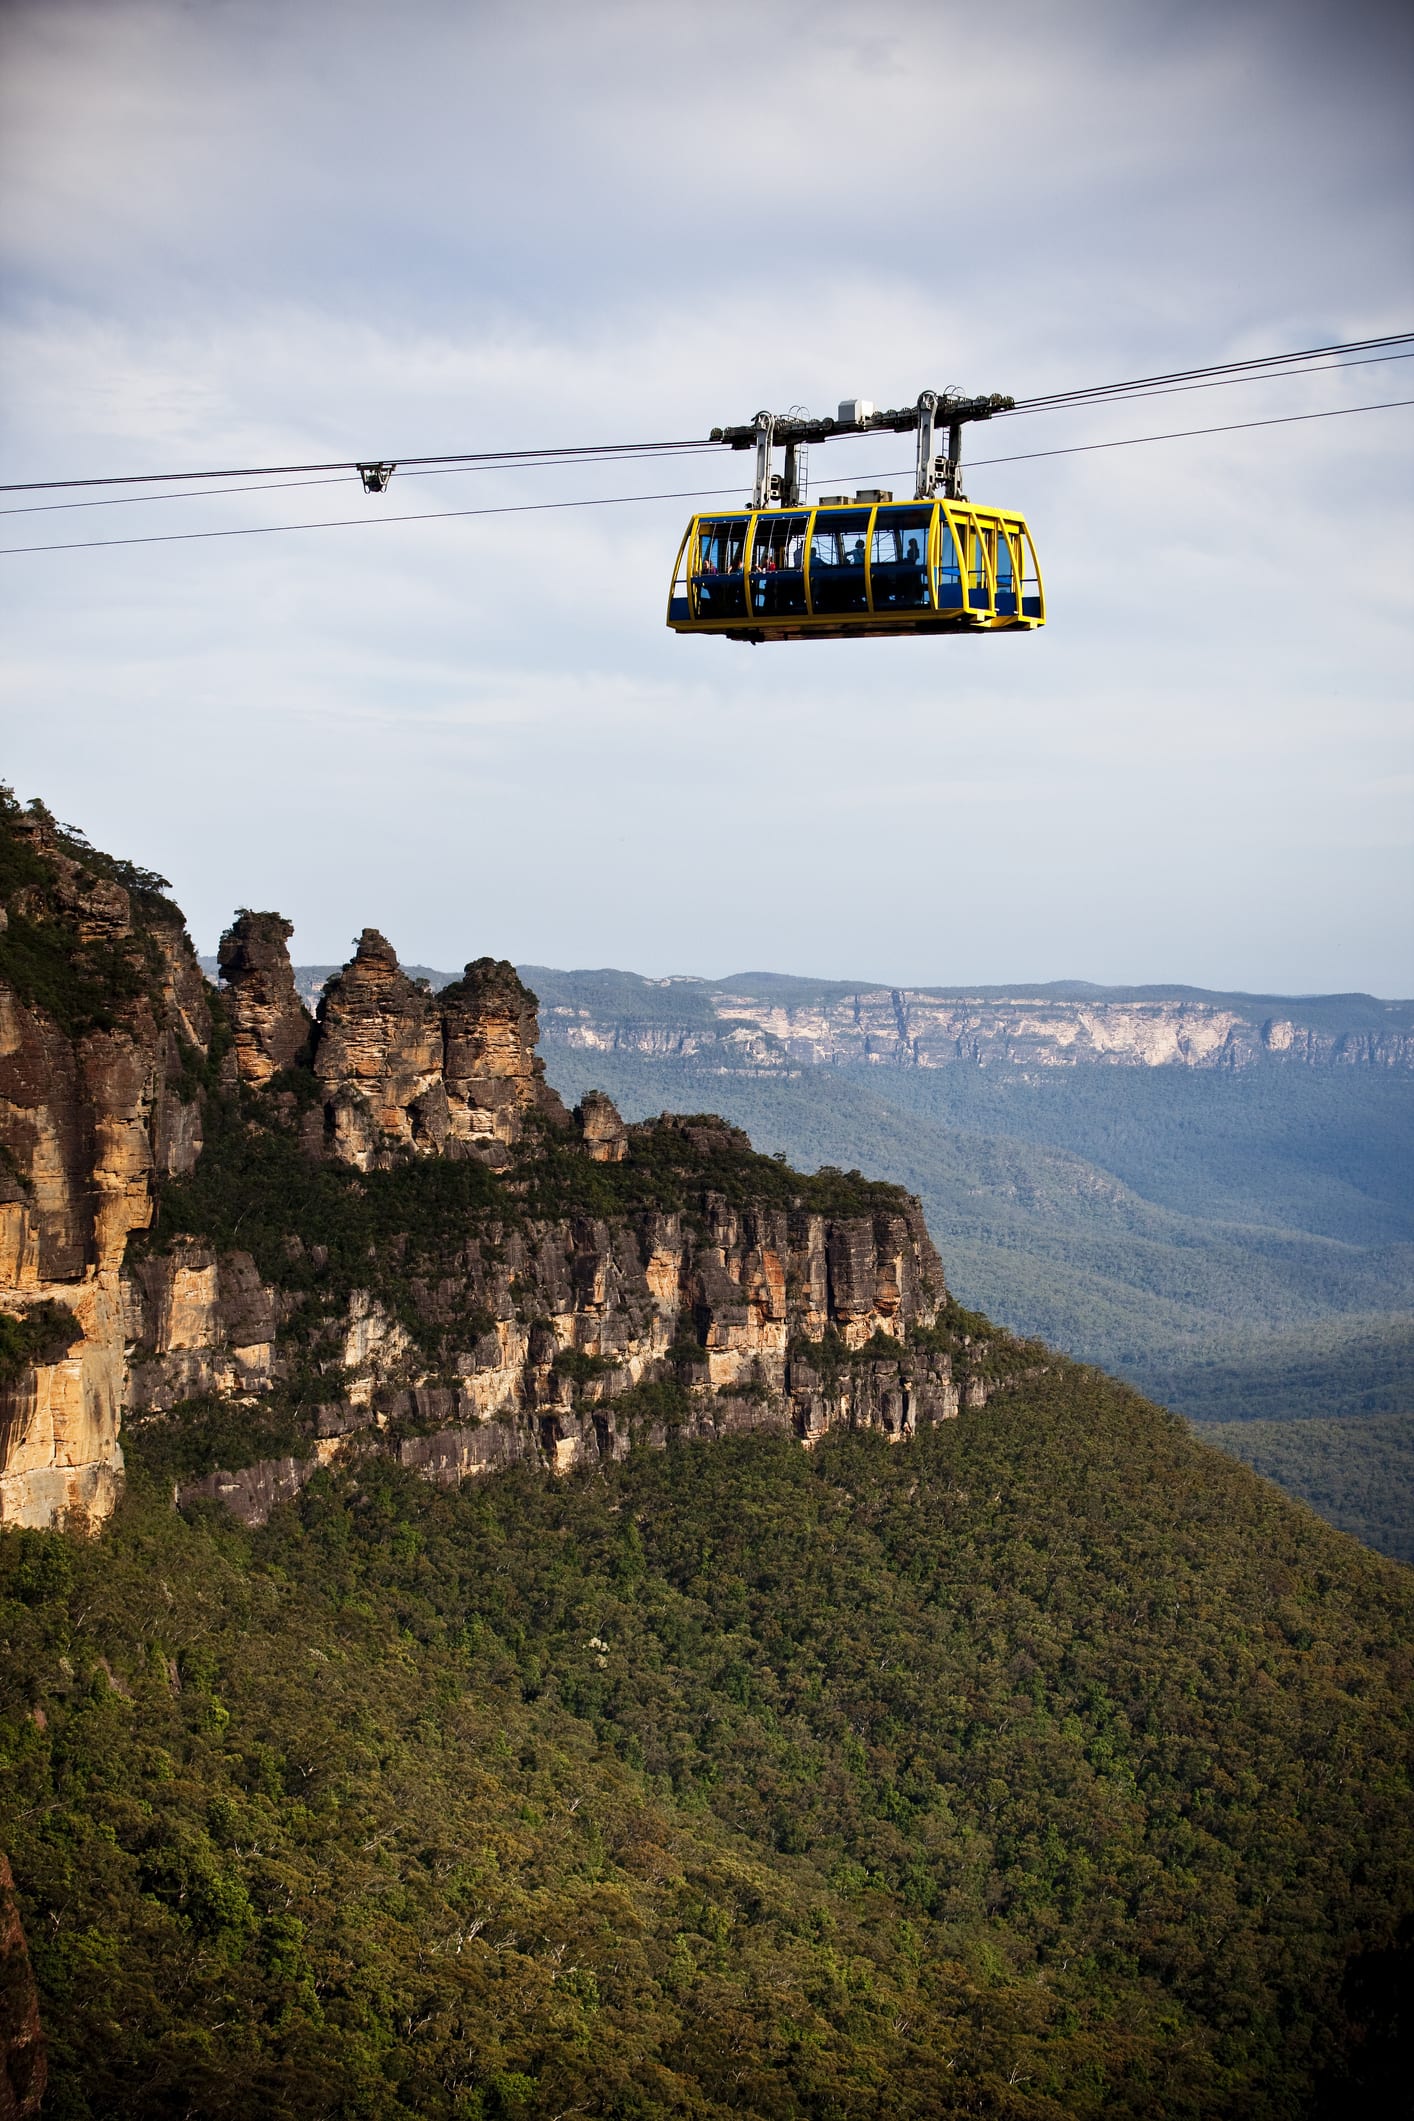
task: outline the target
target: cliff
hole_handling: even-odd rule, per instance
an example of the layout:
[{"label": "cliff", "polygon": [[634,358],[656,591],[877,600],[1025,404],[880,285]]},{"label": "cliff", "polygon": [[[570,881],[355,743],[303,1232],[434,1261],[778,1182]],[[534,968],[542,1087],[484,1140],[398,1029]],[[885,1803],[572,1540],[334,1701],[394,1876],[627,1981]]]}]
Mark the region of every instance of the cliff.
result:
[{"label": "cliff", "polygon": [[164,880],[96,852],[37,807],[22,814],[8,797],[0,814],[0,1310],[7,1324],[0,1350],[0,1520],[47,1525],[66,1515],[97,1522],[111,1510],[123,1461],[118,1438],[125,1378],[122,1272],[130,1234],[151,1222],[158,1179],[191,1171],[202,1147],[201,1107],[192,1070],[209,1053],[212,1029],[207,990],[178,910],[163,896]]},{"label": "cliff", "polygon": [[1226,996],[1191,990],[1018,989],[1012,992],[849,986],[754,974],[720,984],[684,979],[653,981],[622,973],[562,973],[527,967],[546,1000],[546,1040],[578,1052],[629,1053],[689,1061],[726,1071],[770,1074],[855,1064],[916,1070],[962,1066],[1024,1070],[1069,1070],[1088,1066],[1243,1071],[1266,1065],[1414,1070],[1414,1007],[1361,996],[1307,998]]},{"label": "cliff", "polygon": [[0,1138],[4,1145],[0,1521],[101,1523],[117,1495],[124,1413],[183,1495],[218,1494],[252,1522],[332,1460],[374,1448],[442,1483],[522,1459],[560,1469],[624,1455],[632,1441],[776,1425],[808,1443],[839,1422],[901,1436],[983,1400],[1017,1356],[952,1305],[916,1199],[849,1173],[795,1174],[718,1119],[669,1117],[628,1127],[600,1093],[570,1114],[543,1079],[535,998],[508,963],[481,957],[439,992],[404,973],[387,939],[368,928],[310,1019],[296,990],[282,916],[242,910],[220,945],[221,992],[208,989],[163,881],[99,855],[40,811],[5,810],[6,918],[0,962]]}]

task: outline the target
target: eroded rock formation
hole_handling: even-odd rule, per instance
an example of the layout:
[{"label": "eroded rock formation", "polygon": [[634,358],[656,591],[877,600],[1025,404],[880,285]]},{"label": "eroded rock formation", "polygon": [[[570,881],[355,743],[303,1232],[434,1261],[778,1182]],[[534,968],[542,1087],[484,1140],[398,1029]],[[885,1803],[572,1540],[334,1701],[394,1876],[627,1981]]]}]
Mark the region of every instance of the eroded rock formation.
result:
[{"label": "eroded rock formation", "polygon": [[1242,1071],[1267,1063],[1368,1068],[1397,1072],[1414,1071],[1414,1036],[1408,1006],[1349,996],[1343,1025],[1329,1000],[1315,1004],[1315,1021],[1299,1021],[1300,1004],[1192,995],[1074,998],[1021,991],[1006,996],[884,987],[783,998],[695,981],[640,982],[637,1004],[619,973],[597,1006],[585,975],[576,975],[574,999],[553,997],[543,1009],[546,1040],[583,1052],[630,1052],[654,1058],[689,1059],[735,1071],[770,1074],[806,1068],[863,1065],[905,1069],[964,1067],[1063,1071],[1086,1066]]},{"label": "eroded rock formation", "polygon": [[119,1279],[129,1236],[150,1223],[156,1181],[192,1170],[202,1144],[201,1109],[189,1067],[209,1050],[211,1024],[206,987],[178,912],[160,895],[161,880],[100,857],[38,810],[20,814],[12,804],[0,820],[8,859],[0,958],[0,1309],[22,1324],[49,1304],[71,1313],[78,1330],[68,1346],[27,1365],[5,1384],[0,1442],[0,1520],[42,1525],[67,1517],[96,1524],[111,1510],[123,1461],[118,1436],[124,1381],[123,1300]]},{"label": "eroded rock formation", "polygon": [[242,1081],[262,1088],[276,1072],[292,1065],[309,1038],[312,1024],[296,989],[287,946],[293,925],[277,913],[257,913],[243,908],[220,940],[218,959],[237,1070]]},{"label": "eroded rock formation", "polygon": [[[740,1131],[702,1115],[626,1126],[608,1097],[590,1092],[571,1117],[543,1078],[535,999],[508,962],[481,957],[439,995],[405,975],[388,940],[369,928],[310,1021],[295,992],[282,916],[242,911],[221,943],[228,1050],[213,1039],[212,1000],[160,881],[96,855],[45,817],[8,808],[2,817],[11,878],[0,948],[0,1311],[8,1314],[0,1388],[0,1520],[100,1523],[120,1480],[120,1415],[156,1425],[238,1407],[255,1446],[182,1491],[216,1494],[254,1520],[333,1458],[373,1448],[441,1481],[525,1458],[559,1469],[624,1452],[632,1439],[776,1424],[810,1442],[841,1421],[904,1437],[991,1389],[956,1332],[933,1330],[948,1299],[917,1201],[838,1172],[806,1180],[755,1154]],[[430,1158],[450,1167],[434,1184],[418,1170]],[[383,1173],[376,1212],[364,1177]],[[182,1189],[201,1155],[201,1186]]]},{"label": "eroded rock formation", "polygon": [[442,1042],[440,1016],[429,992],[403,975],[393,948],[376,929],[364,929],[355,956],[326,989],[319,1007],[314,1071],[324,1092],[332,1149],[342,1159],[366,1171],[406,1147],[437,1148],[446,1137],[446,1101],[442,1081]]},{"label": "eroded rock formation", "polygon": [[590,1091],[575,1109],[574,1118],[580,1129],[587,1152],[595,1162],[621,1162],[628,1152],[628,1133],[617,1109],[610,1098],[604,1092]]},{"label": "eroded rock formation", "polygon": [[[787,1428],[809,1444],[838,1423],[876,1428],[896,1440],[958,1413],[964,1381],[945,1347],[920,1345],[914,1328],[930,1326],[945,1298],[942,1269],[914,1201],[853,1218],[799,1208],[742,1207],[706,1188],[687,1211],[483,1225],[429,1295],[449,1326],[439,1375],[379,1298],[360,1288],[345,1297],[322,1342],[327,1398],[316,1407],[305,1451],[188,1483],[184,1494],[218,1496],[252,1522],[347,1450],[382,1449],[439,1481],[529,1458],[562,1469],[622,1454],[635,1437],[663,1441],[669,1429],[710,1436],[757,1425]],[[194,1252],[151,1260],[144,1267],[145,1311],[135,1325],[150,1336],[134,1368],[145,1407],[169,1407],[199,1387],[263,1392],[279,1382],[279,1356],[249,1335],[272,1331],[282,1299],[238,1280],[234,1308],[225,1292],[228,1264]],[[627,1130],[662,1154],[662,1124]],[[200,1273],[204,1310],[194,1304],[193,1272]]]},{"label": "eroded rock formation", "polygon": [[363,1170],[386,1167],[402,1153],[473,1155],[494,1166],[504,1166],[532,1111],[567,1126],[568,1114],[544,1081],[544,1065],[535,1052],[538,1036],[535,999],[508,962],[482,958],[467,965],[463,978],[435,995],[403,974],[393,948],[377,930],[365,929],[352,962],[326,986],[319,1007],[313,1065],[324,1094],[327,1144],[335,1156]]},{"label": "eroded rock formation", "polygon": [[558,1095],[544,1083],[544,1064],[536,1052],[539,1035],[535,999],[508,961],[484,957],[466,965],[463,978],[438,994],[444,1033],[444,1079],[449,1111],[449,1136],[497,1163],[505,1162],[504,1152],[521,1138],[528,1115],[538,1110],[560,1126],[568,1119]]}]

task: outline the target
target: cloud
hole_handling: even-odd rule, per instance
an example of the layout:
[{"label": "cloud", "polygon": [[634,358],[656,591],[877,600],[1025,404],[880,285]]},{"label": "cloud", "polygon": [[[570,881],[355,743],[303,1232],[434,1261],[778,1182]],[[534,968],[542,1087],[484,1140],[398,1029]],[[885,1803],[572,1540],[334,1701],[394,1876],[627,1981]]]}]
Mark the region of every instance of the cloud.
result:
[{"label": "cloud", "polygon": [[[310,958],[334,957],[365,918],[388,928],[408,956],[451,965],[485,947],[524,958],[723,971],[740,962],[913,979],[1072,974],[1407,990],[1409,511],[1407,410],[975,470],[970,490],[1028,508],[1046,566],[1053,624],[1037,638],[748,649],[667,636],[666,575],[691,502],[383,525],[379,515],[735,484],[743,457],[396,480],[381,502],[341,486],[4,517],[0,542],[356,516],[367,528],[13,559],[6,772],[107,843],[167,868],[208,945],[237,902],[284,905]],[[15,478],[699,433],[767,403],[828,409],[854,390],[894,403],[932,382],[1029,392],[1403,327],[1409,303],[1389,264],[1407,249],[1406,38],[1392,9],[1020,7],[976,30],[975,11],[935,6],[725,8],[177,5],[48,3],[7,13],[5,456]],[[974,459],[1414,394],[1395,364],[976,429]],[[907,439],[818,455],[816,481],[907,474]]]}]

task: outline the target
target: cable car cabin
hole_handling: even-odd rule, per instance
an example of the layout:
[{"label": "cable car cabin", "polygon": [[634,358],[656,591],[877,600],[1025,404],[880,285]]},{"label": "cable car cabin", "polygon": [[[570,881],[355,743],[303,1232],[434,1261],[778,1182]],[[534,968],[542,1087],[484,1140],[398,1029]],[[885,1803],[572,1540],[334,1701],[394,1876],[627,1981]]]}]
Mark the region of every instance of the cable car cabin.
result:
[{"label": "cable car cabin", "polygon": [[713,633],[747,641],[1032,629],[1045,623],[1044,593],[1029,529],[1020,514],[951,500],[893,502],[888,494],[826,498],[814,507],[721,511],[693,517],[679,549],[667,615],[668,627],[682,633]]}]

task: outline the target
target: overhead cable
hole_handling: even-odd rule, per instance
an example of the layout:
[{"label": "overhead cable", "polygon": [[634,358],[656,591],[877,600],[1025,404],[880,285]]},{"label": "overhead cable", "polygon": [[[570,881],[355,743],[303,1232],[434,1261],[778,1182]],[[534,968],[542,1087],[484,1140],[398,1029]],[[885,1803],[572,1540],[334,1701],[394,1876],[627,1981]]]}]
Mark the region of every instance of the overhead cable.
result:
[{"label": "overhead cable", "polygon": [[[392,456],[311,463],[228,468],[212,471],[152,473],[71,479],[0,483],[0,494],[128,485],[191,484],[225,479],[295,478],[307,474],[352,472],[375,460],[403,471],[445,466],[490,467],[546,462],[594,461],[615,458],[668,456],[701,451],[708,444],[701,436],[664,442],[600,444],[438,454],[399,458]],[[996,417],[1125,399],[1172,386],[1206,387],[1204,380],[1255,378],[1289,364],[1414,344],[1414,331],[1175,371],[1165,374],[1045,394],[1021,401]]]},{"label": "overhead cable", "polygon": [[[20,514],[155,503],[272,491],[285,492],[330,485],[347,485],[347,480],[337,475],[318,478],[275,480],[233,487],[201,487],[188,491],[94,496],[87,499],[22,505],[0,509],[0,517]],[[1131,390],[1115,402],[1126,403],[1138,399],[1282,378],[1334,373],[1346,369],[1414,359],[1414,346],[1407,351],[1331,362],[1320,368],[1280,369],[1261,376],[1240,375],[1221,377],[1205,382],[1164,385],[1150,390]],[[426,478],[461,474],[474,470],[495,469],[496,465],[460,461],[428,465],[413,469],[397,466],[399,477]],[[680,448],[676,455],[718,455],[720,445],[702,442],[696,449]],[[1011,414],[997,413],[995,419],[1009,418],[1022,411],[1044,411],[1054,409],[1044,404],[1017,406]],[[876,439],[869,431],[855,436],[847,432],[840,439]],[[538,460],[543,468],[558,468],[555,459]],[[595,462],[617,461],[611,456],[600,456]],[[1013,459],[982,459],[983,463]]]},{"label": "overhead cable", "polygon": [[[349,481],[341,475],[307,479],[279,479],[227,487],[201,487],[186,491],[95,496],[91,498],[0,508],[0,517],[20,514],[140,504],[267,492],[287,492],[328,485],[348,486]],[[528,465],[505,467],[458,461],[431,464],[413,469],[397,466],[399,478],[425,478],[460,474],[475,470],[505,468],[567,468],[581,460],[547,458]],[[718,445],[700,441],[695,449],[676,452],[680,456],[721,454]],[[596,464],[626,460],[621,457],[608,455],[591,460]],[[639,460],[636,450],[629,460]]]},{"label": "overhead cable", "polygon": [[[683,499],[715,498],[740,492],[740,482],[728,488],[582,498],[549,502],[492,505],[466,509],[413,512],[395,515],[367,512],[355,517],[288,524],[245,526],[173,533],[154,533],[128,537],[59,542],[0,548],[0,556],[35,552],[68,551],[270,535],[299,531],[566,510]],[[1305,422],[1414,405],[1413,398],[1235,423],[1033,452],[1000,458],[973,460],[974,464],[1015,462]]]},{"label": "overhead cable", "polygon": [[652,456],[699,450],[707,446],[701,436],[678,441],[582,445],[456,453],[376,460],[369,458],[298,464],[224,468],[219,470],[154,473],[0,484],[0,492],[21,492],[119,485],[173,483],[234,478],[260,478],[309,473],[358,471],[365,462],[387,461],[399,470],[436,465],[508,465],[545,459],[573,461],[619,456]]},{"label": "overhead cable", "polygon": [[1414,333],[1404,332],[1373,338],[1316,347],[1285,354],[1255,357],[1108,384],[1076,388],[1017,400],[1013,411],[1020,412],[1120,396],[1129,392],[1137,392],[1156,386],[1186,383],[1199,378],[1218,378],[1239,373],[1270,370],[1286,362],[1315,360],[1327,356],[1371,352],[1384,348],[1406,345],[1414,339]]}]

